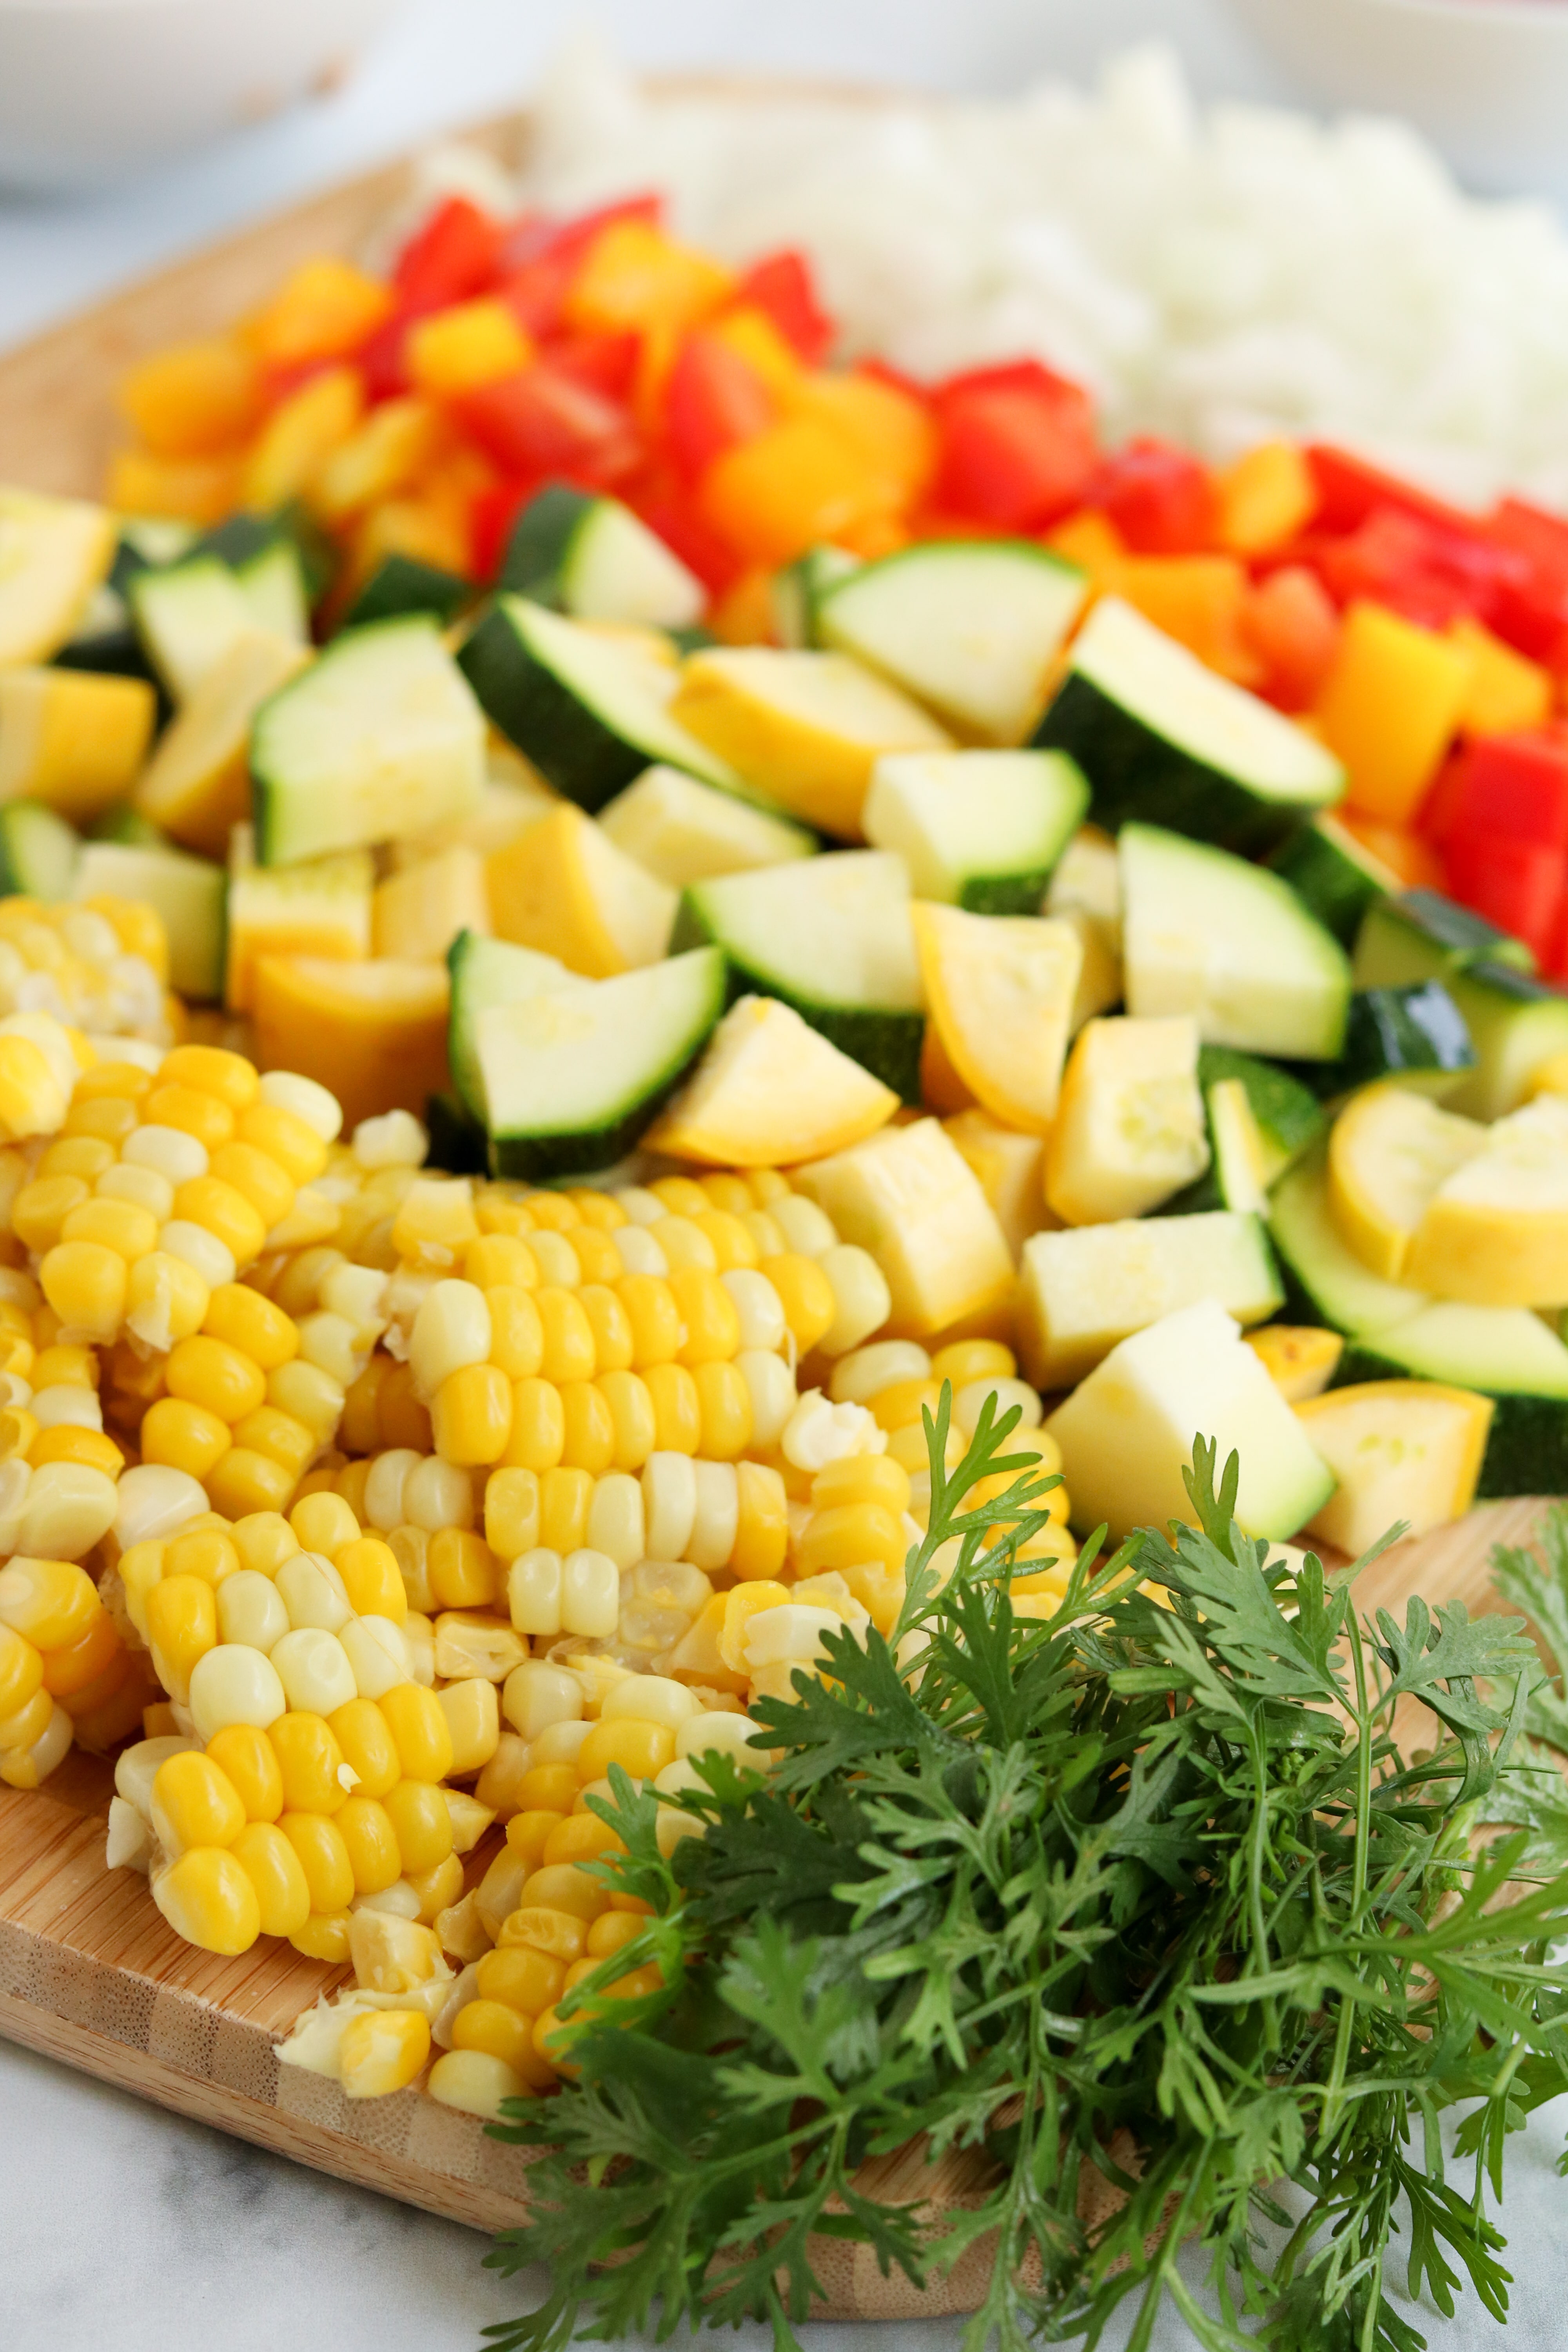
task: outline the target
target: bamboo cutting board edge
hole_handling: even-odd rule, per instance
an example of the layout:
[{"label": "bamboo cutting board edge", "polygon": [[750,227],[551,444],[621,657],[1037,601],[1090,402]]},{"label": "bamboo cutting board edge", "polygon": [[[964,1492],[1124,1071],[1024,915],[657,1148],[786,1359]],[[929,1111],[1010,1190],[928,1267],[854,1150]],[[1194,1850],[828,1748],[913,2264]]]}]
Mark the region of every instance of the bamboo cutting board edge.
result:
[{"label": "bamboo cutting board edge", "polygon": [[[101,1854],[111,1776],[107,1766],[73,1757],[44,1792],[0,1791],[0,2034],[162,2105],[317,2168],[482,2231],[512,2228],[526,2216],[527,2153],[489,2138],[477,2120],[441,2107],[416,2090],[376,2102],[348,2102],[336,2084],[279,2063],[275,2050],[300,2011],[345,1980],[345,1971],[303,1959],[286,1945],[268,1944],[234,1960],[197,1952],[172,1935],[137,1874],[107,1871]],[[1547,1504],[1540,1497],[1485,1506],[1459,1523],[1395,1547],[1356,1587],[1362,1613],[1384,1607],[1398,1617],[1417,1591],[1432,1604],[1460,1597],[1474,1614],[1498,1604],[1486,1574],[1493,1543],[1529,1541]],[[991,2259],[984,2242],[921,2296],[900,2276],[883,2280],[868,2250],[823,2240],[817,2267],[829,2298],[817,2316],[840,2320],[946,2316],[975,2308]],[[979,2183],[973,2155],[947,2160],[930,2171],[913,2148],[878,2164],[879,2193],[925,2199],[940,2210],[968,2202]],[[1098,2175],[1086,2179],[1081,2209],[1090,2223],[1107,2212]]]}]

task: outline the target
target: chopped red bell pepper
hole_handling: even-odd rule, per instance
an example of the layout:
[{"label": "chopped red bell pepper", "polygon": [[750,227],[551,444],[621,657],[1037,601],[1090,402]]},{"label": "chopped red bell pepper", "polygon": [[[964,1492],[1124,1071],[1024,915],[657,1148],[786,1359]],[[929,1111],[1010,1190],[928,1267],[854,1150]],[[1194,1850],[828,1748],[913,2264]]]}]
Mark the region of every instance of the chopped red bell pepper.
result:
[{"label": "chopped red bell pepper", "polygon": [[1450,892],[1460,901],[1524,942],[1543,961],[1552,953],[1558,940],[1564,898],[1565,863],[1562,849],[1521,840],[1470,838],[1461,845],[1451,839],[1444,854]]},{"label": "chopped red bell pepper", "polygon": [[815,368],[826,358],[835,338],[835,323],[818,302],[809,262],[798,250],[787,249],[763,257],[744,275],[737,289],[737,301],[763,310],[805,363]]},{"label": "chopped red bell pepper", "polygon": [[639,219],[656,223],[662,217],[662,198],[644,194],[595,208],[564,224],[534,215],[516,225],[507,239],[500,258],[499,289],[528,333],[542,341],[560,331],[566,299],[586,249],[602,230],[620,219]]},{"label": "chopped red bell pepper", "polygon": [[1419,626],[1440,631],[1462,614],[1478,615],[1489,610],[1498,576],[1513,561],[1501,551],[1440,531],[1399,508],[1379,507],[1345,537],[1316,541],[1313,551],[1317,569],[1336,602],[1343,607],[1361,598],[1381,603]]},{"label": "chopped red bell pepper", "polygon": [[552,367],[573,381],[616,401],[626,401],[634,389],[641,356],[642,338],[637,332],[573,335],[550,342],[542,354]]},{"label": "chopped red bell pepper", "polygon": [[1459,535],[1479,537],[1486,529],[1480,519],[1343,449],[1331,445],[1313,444],[1305,452],[1319,493],[1320,504],[1315,521],[1317,530],[1333,536],[1353,531],[1377,509],[1392,509]]},{"label": "chopped red bell pepper", "polygon": [[1102,509],[1132,551],[1142,554],[1174,555],[1200,552],[1215,545],[1218,519],[1217,500],[1208,472],[1192,454],[1152,437],[1134,438],[1108,460],[1093,492],[1093,503]]},{"label": "chopped red bell pepper", "polygon": [[1518,572],[1500,583],[1487,617],[1489,625],[1511,646],[1561,676],[1568,674],[1568,523],[1521,500],[1504,499],[1487,523],[1486,534],[1490,544],[1517,560]]},{"label": "chopped red bell pepper", "polygon": [[464,196],[452,196],[441,203],[406,242],[394,266],[391,278],[405,309],[435,309],[459,302],[489,289],[496,281],[508,226],[494,219]]},{"label": "chopped red bell pepper", "polygon": [[665,415],[668,448],[678,468],[689,480],[698,480],[718,457],[763,432],[775,418],[775,403],[761,377],[741,354],[719,339],[697,330],[686,338],[678,354],[666,388]]},{"label": "chopped red bell pepper", "polygon": [[1253,588],[1243,608],[1241,628],[1246,644],[1265,666],[1263,693],[1285,709],[1295,712],[1310,708],[1327,676],[1338,646],[1341,626],[1338,611],[1316,573],[1301,564],[1288,564],[1271,572]]},{"label": "chopped red bell pepper", "polygon": [[1568,854],[1568,733],[1554,727],[1470,740],[1447,764],[1422,809],[1418,829],[1458,859],[1495,840],[1513,840]]},{"label": "chopped red bell pepper", "polygon": [[496,577],[517,516],[541,486],[542,477],[535,476],[521,478],[508,478],[479,492],[471,503],[469,521],[472,562],[475,579],[487,583]]},{"label": "chopped red bell pepper", "polygon": [[512,477],[525,477],[558,473],[586,488],[608,488],[626,479],[643,461],[643,446],[631,417],[621,404],[542,360],[516,373],[461,395],[451,404],[482,447]]},{"label": "chopped red bell pepper", "polygon": [[942,440],[932,499],[937,509],[1003,530],[1026,531],[1044,529],[1081,503],[1100,466],[1092,403],[1082,388],[1032,361],[963,373],[936,387],[931,400]]},{"label": "chopped red bell pepper", "polygon": [[659,468],[629,488],[624,494],[637,515],[703,583],[712,595],[721,594],[742,575],[743,562],[699,511],[685,485],[671,470]]}]

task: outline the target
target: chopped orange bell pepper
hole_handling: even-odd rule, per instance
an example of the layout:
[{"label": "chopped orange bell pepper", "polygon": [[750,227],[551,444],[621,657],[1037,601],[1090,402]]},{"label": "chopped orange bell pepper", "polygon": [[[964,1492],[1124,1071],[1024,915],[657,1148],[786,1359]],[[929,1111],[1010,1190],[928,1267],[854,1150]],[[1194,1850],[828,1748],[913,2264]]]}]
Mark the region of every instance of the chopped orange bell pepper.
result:
[{"label": "chopped orange bell pepper", "polygon": [[1098,509],[1087,509],[1073,514],[1045,535],[1044,544],[1085,572],[1097,593],[1118,593],[1128,551],[1114,525]]},{"label": "chopped orange bell pepper", "polygon": [[1120,593],[1162,630],[1188,647],[1213,670],[1250,689],[1262,682],[1265,668],[1243,635],[1243,617],[1250,589],[1248,574],[1234,556],[1130,556],[1121,562],[1117,583]]},{"label": "chopped orange bell pepper", "polygon": [[674,241],[652,222],[625,217],[607,225],[592,242],[564,303],[567,324],[587,331],[613,332],[645,328],[656,322],[686,327],[706,317],[730,296],[734,282],[731,273],[705,254]]},{"label": "chopped orange bell pepper", "polygon": [[529,365],[535,354],[535,346],[506,303],[497,298],[485,298],[451,307],[413,325],[405,340],[408,373],[417,388],[437,396],[457,394],[498,381]]},{"label": "chopped orange bell pepper", "polygon": [[816,381],[802,365],[796,353],[767,314],[755,305],[740,304],[711,322],[709,332],[746,362],[784,407],[800,403],[808,386]]},{"label": "chopped orange bell pepper", "polygon": [[870,373],[857,372],[844,375],[819,374],[808,379],[801,402],[806,414],[837,432],[869,471],[876,491],[875,505],[898,511],[909,510],[924,497],[934,477],[938,456],[938,431],[926,406],[910,394]]},{"label": "chopped orange bell pepper", "polygon": [[106,494],[109,504],[121,513],[175,519],[205,526],[218,523],[237,503],[239,470],[236,460],[226,457],[174,458],[156,456],[139,450],[121,450],[110,458]]},{"label": "chopped orange bell pepper", "polygon": [[322,256],[300,263],[268,302],[247,320],[241,331],[249,349],[264,365],[288,367],[342,357],[355,352],[395,310],[395,297],[388,287],[337,257]]},{"label": "chopped orange bell pepper", "polygon": [[120,385],[119,404],[148,451],[160,457],[174,459],[205,457],[232,448],[252,432],[261,414],[262,393],[258,371],[251,356],[233,341],[214,341],[176,347],[154,355],[131,370]]},{"label": "chopped orange bell pepper", "polygon": [[1320,502],[1316,484],[1303,452],[1294,444],[1278,440],[1253,448],[1217,478],[1220,542],[1235,555],[1264,554],[1289,543],[1312,518]]},{"label": "chopped orange bell pepper", "polygon": [[439,446],[444,433],[444,419],[429,401],[411,396],[386,401],[370,411],[362,423],[326,457],[310,486],[310,498],[314,510],[329,523],[338,523],[403,490],[423,471]]},{"label": "chopped orange bell pepper", "polygon": [[350,438],[365,409],[363,384],[357,370],[342,365],[311,376],[274,411],[247,455],[240,481],[244,503],[258,510],[269,511],[303,491],[332,452]]},{"label": "chopped orange bell pepper", "polygon": [[1449,887],[1443,861],[1429,843],[1415,834],[1366,818],[1351,808],[1341,808],[1335,813],[1340,822],[1363,846],[1398,876],[1407,888],[1429,888],[1447,895]]}]

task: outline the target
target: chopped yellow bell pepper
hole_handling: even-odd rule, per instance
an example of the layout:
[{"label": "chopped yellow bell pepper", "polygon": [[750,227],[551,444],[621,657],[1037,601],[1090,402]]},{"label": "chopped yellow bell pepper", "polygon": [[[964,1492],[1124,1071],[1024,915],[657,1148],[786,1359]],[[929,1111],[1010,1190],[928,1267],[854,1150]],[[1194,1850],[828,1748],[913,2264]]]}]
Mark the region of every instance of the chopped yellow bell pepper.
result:
[{"label": "chopped yellow bell pepper", "polygon": [[1310,520],[1319,506],[1319,496],[1308,461],[1298,445],[1278,440],[1254,447],[1217,478],[1220,513],[1219,532],[1222,545],[1241,557],[1263,554],[1288,544]]},{"label": "chopped yellow bell pepper", "polygon": [[446,430],[440,413],[429,401],[416,397],[391,399],[373,408],[359,425],[325,457],[310,488],[310,505],[329,523],[339,524],[403,490],[420,475],[440,446]]},{"label": "chopped yellow bell pepper", "polygon": [[329,369],[310,379],[273,411],[245,458],[240,483],[245,504],[261,511],[272,510],[304,490],[333,451],[347,440],[359,424],[364,409],[363,382],[356,370],[346,366]]},{"label": "chopped yellow bell pepper", "polygon": [[174,459],[208,457],[234,447],[252,432],[260,414],[262,394],[256,360],[235,341],[214,341],[174,347],[142,361],[122,379],[118,394],[120,406],[148,451],[157,457]]},{"label": "chopped yellow bell pepper", "polygon": [[1381,605],[1362,600],[1347,612],[1337,655],[1314,711],[1321,739],[1344,764],[1349,776],[1348,801],[1365,814],[1398,825],[1410,821],[1430,784],[1460,722],[1474,677],[1476,658],[1472,650],[1417,626]]},{"label": "chopped yellow bell pepper", "polygon": [[636,218],[608,223],[592,243],[564,304],[566,323],[584,331],[610,332],[644,328],[658,322],[685,326],[706,317],[728,298],[734,283],[731,274],[704,253],[678,243],[655,225]]},{"label": "chopped yellow bell pepper", "polygon": [[0,802],[25,796],[45,803],[75,823],[89,823],[127,793],[147,752],[156,716],[156,695],[147,680],[50,667],[0,668]]},{"label": "chopped yellow bell pepper", "polygon": [[526,367],[534,356],[534,345],[508,305],[493,296],[458,304],[416,323],[409,331],[406,348],[409,376],[417,388],[437,396],[460,393],[505,378]]},{"label": "chopped yellow bell pepper", "polygon": [[335,257],[321,256],[305,261],[295,269],[267,304],[246,321],[241,331],[247,346],[263,364],[277,367],[295,366],[319,360],[340,358],[356,350],[393,313],[395,299],[389,286]]},{"label": "chopped yellow bell pepper", "polygon": [[1552,683],[1549,671],[1512,649],[1475,619],[1463,615],[1449,627],[1449,641],[1474,656],[1474,668],[1458,724],[1466,734],[1489,734],[1532,729],[1543,725],[1552,714]]}]

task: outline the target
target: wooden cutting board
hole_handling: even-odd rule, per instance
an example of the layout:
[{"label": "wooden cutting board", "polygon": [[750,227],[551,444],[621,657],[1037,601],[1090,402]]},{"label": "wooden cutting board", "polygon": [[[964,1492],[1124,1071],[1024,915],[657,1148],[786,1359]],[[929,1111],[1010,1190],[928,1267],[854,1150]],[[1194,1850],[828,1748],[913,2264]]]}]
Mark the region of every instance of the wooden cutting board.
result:
[{"label": "wooden cutting board", "polygon": [[[105,1765],[74,1755],[40,1793],[0,1792],[0,2033],[167,2106],[331,2173],[488,2231],[516,2225],[525,2215],[527,2155],[488,2137],[479,2124],[412,2090],[375,2102],[348,2102],[335,2083],[279,2063],[275,2048],[301,2010],[347,1979],[347,1971],[311,1962],[270,1939],[237,1959],[203,1954],[173,1936],[139,1874],[105,1870],[102,1850],[111,1778]],[[1458,1525],[1396,1547],[1356,1588],[1362,1612],[1383,1606],[1402,1618],[1406,1599],[1417,1591],[1431,1603],[1461,1597],[1473,1614],[1499,1606],[1487,1572],[1492,1544],[1528,1542],[1547,1505],[1526,1499],[1484,1507]],[[974,2309],[990,2263],[983,2244],[921,2298],[900,2278],[884,2280],[866,2250],[822,2241],[818,2268],[830,2298],[824,2318],[932,2316]],[[878,2164],[879,2192],[925,2197],[940,2208],[963,2203],[978,2180],[973,2158],[953,2159],[928,2172],[915,2150]],[[470,1884],[489,1862],[494,1835],[470,1861]],[[1106,2194],[1099,2175],[1088,2176],[1086,2200]]]},{"label": "wooden cutting board", "polygon": [[[524,2218],[527,2157],[488,2137],[479,2124],[413,2092],[363,2104],[346,2101],[335,2084],[278,2063],[275,2048],[300,2011],[347,1977],[271,1942],[236,1960],[199,1953],[171,1934],[139,1875],[103,1868],[104,1829],[111,1784],[108,1767],[74,1755],[39,1794],[0,1790],[0,2034],[314,2168],[488,2231]],[[374,173],[201,252],[0,359],[0,481],[91,498],[100,494],[106,459],[121,435],[112,396],[119,375],[142,353],[222,331],[268,293],[289,268],[317,252],[357,252],[405,193],[409,167],[402,163]],[[1432,1603],[1460,1596],[1474,1612],[1497,1605],[1486,1571],[1492,1543],[1526,1541],[1545,1505],[1527,1499],[1486,1507],[1458,1526],[1398,1547],[1358,1588],[1360,1606],[1402,1610],[1416,1590]],[[922,2297],[900,2279],[884,2281],[866,2251],[821,2241],[817,2266],[829,2297],[820,2317],[929,2317],[974,2309],[991,2261],[984,2243]],[[973,2158],[951,2158],[931,2173],[911,2149],[867,2168],[881,2195],[923,2196],[938,2208],[963,2205],[979,2182]],[[525,151],[528,118],[516,113],[468,134],[514,167]],[[1084,2189],[1084,2219],[1097,2220],[1105,2185],[1093,2174]],[[488,1863],[493,1839],[472,1858],[470,1884]]]}]

